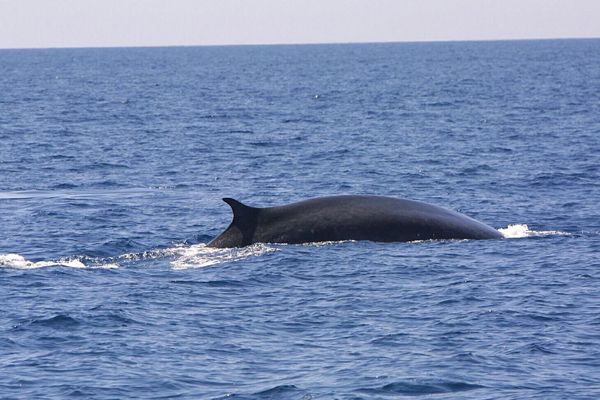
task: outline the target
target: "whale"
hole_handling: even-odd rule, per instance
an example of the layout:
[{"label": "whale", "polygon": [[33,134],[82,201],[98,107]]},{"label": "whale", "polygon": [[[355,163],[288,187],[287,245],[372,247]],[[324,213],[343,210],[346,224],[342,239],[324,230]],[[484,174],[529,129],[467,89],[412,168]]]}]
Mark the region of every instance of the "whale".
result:
[{"label": "whale", "polygon": [[306,243],[344,241],[404,242],[429,240],[498,239],[503,237],[499,231],[464,214],[442,207],[414,200],[372,195],[340,195],[309,199],[276,207],[252,207],[232,198],[223,198],[233,211],[233,220],[223,232],[208,243],[207,247],[220,248],[229,248],[242,247],[257,243],[301,244]]}]

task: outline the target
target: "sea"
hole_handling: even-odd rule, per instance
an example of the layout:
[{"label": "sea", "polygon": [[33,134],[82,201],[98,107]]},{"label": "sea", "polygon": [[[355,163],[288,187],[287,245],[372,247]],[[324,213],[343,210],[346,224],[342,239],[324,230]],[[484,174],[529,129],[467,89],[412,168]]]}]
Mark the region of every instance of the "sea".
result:
[{"label": "sea", "polygon": [[[600,39],[566,40],[189,47],[0,50],[0,399],[346,399],[600,399]],[[228,196],[256,207],[276,206],[315,197],[342,194],[370,194],[417,200],[456,210],[498,229],[505,238],[479,241],[459,240],[384,243],[353,241],[293,245],[261,243],[234,249],[213,249],[205,245],[231,223],[231,210],[221,199]]]}]

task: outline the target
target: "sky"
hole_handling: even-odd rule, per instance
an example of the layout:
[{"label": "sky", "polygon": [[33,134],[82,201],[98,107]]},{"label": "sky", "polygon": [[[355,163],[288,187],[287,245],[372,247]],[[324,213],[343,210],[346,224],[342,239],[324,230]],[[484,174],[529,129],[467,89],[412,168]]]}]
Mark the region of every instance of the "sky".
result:
[{"label": "sky", "polygon": [[0,48],[95,47],[197,45],[367,42],[526,39],[600,37],[600,0],[0,0]]}]

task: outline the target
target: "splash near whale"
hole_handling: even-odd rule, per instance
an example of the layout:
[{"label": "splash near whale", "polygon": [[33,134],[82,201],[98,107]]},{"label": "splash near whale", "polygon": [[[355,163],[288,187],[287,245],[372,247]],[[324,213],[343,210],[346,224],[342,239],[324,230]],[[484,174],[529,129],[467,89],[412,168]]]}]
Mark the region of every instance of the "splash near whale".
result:
[{"label": "splash near whale", "polygon": [[231,198],[223,199],[233,210],[233,220],[226,230],[210,242],[207,246],[219,248],[241,247],[256,243],[279,243],[296,244],[316,242],[354,240],[364,240],[380,242],[404,242],[424,240],[473,239],[495,239],[504,237],[499,231],[485,224],[458,212],[434,205],[412,200],[378,196],[356,195],[345,195],[310,199],[282,206],[262,208],[251,207]]}]

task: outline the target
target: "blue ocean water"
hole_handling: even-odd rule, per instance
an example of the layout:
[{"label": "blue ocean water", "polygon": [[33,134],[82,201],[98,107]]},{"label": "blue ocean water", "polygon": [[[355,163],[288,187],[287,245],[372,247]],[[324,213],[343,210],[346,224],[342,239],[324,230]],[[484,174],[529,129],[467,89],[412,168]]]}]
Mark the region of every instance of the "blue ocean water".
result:
[{"label": "blue ocean water", "polygon": [[[600,393],[600,40],[532,41],[164,48],[0,50],[0,398],[23,398],[380,399],[424,397],[434,399],[599,399]],[[399,243],[348,242],[300,245],[257,244],[243,249],[206,249],[205,244],[230,224],[231,212],[221,197],[233,197],[255,206],[270,206],[331,194],[374,194],[416,199],[455,209],[503,231],[506,240]]]}]

